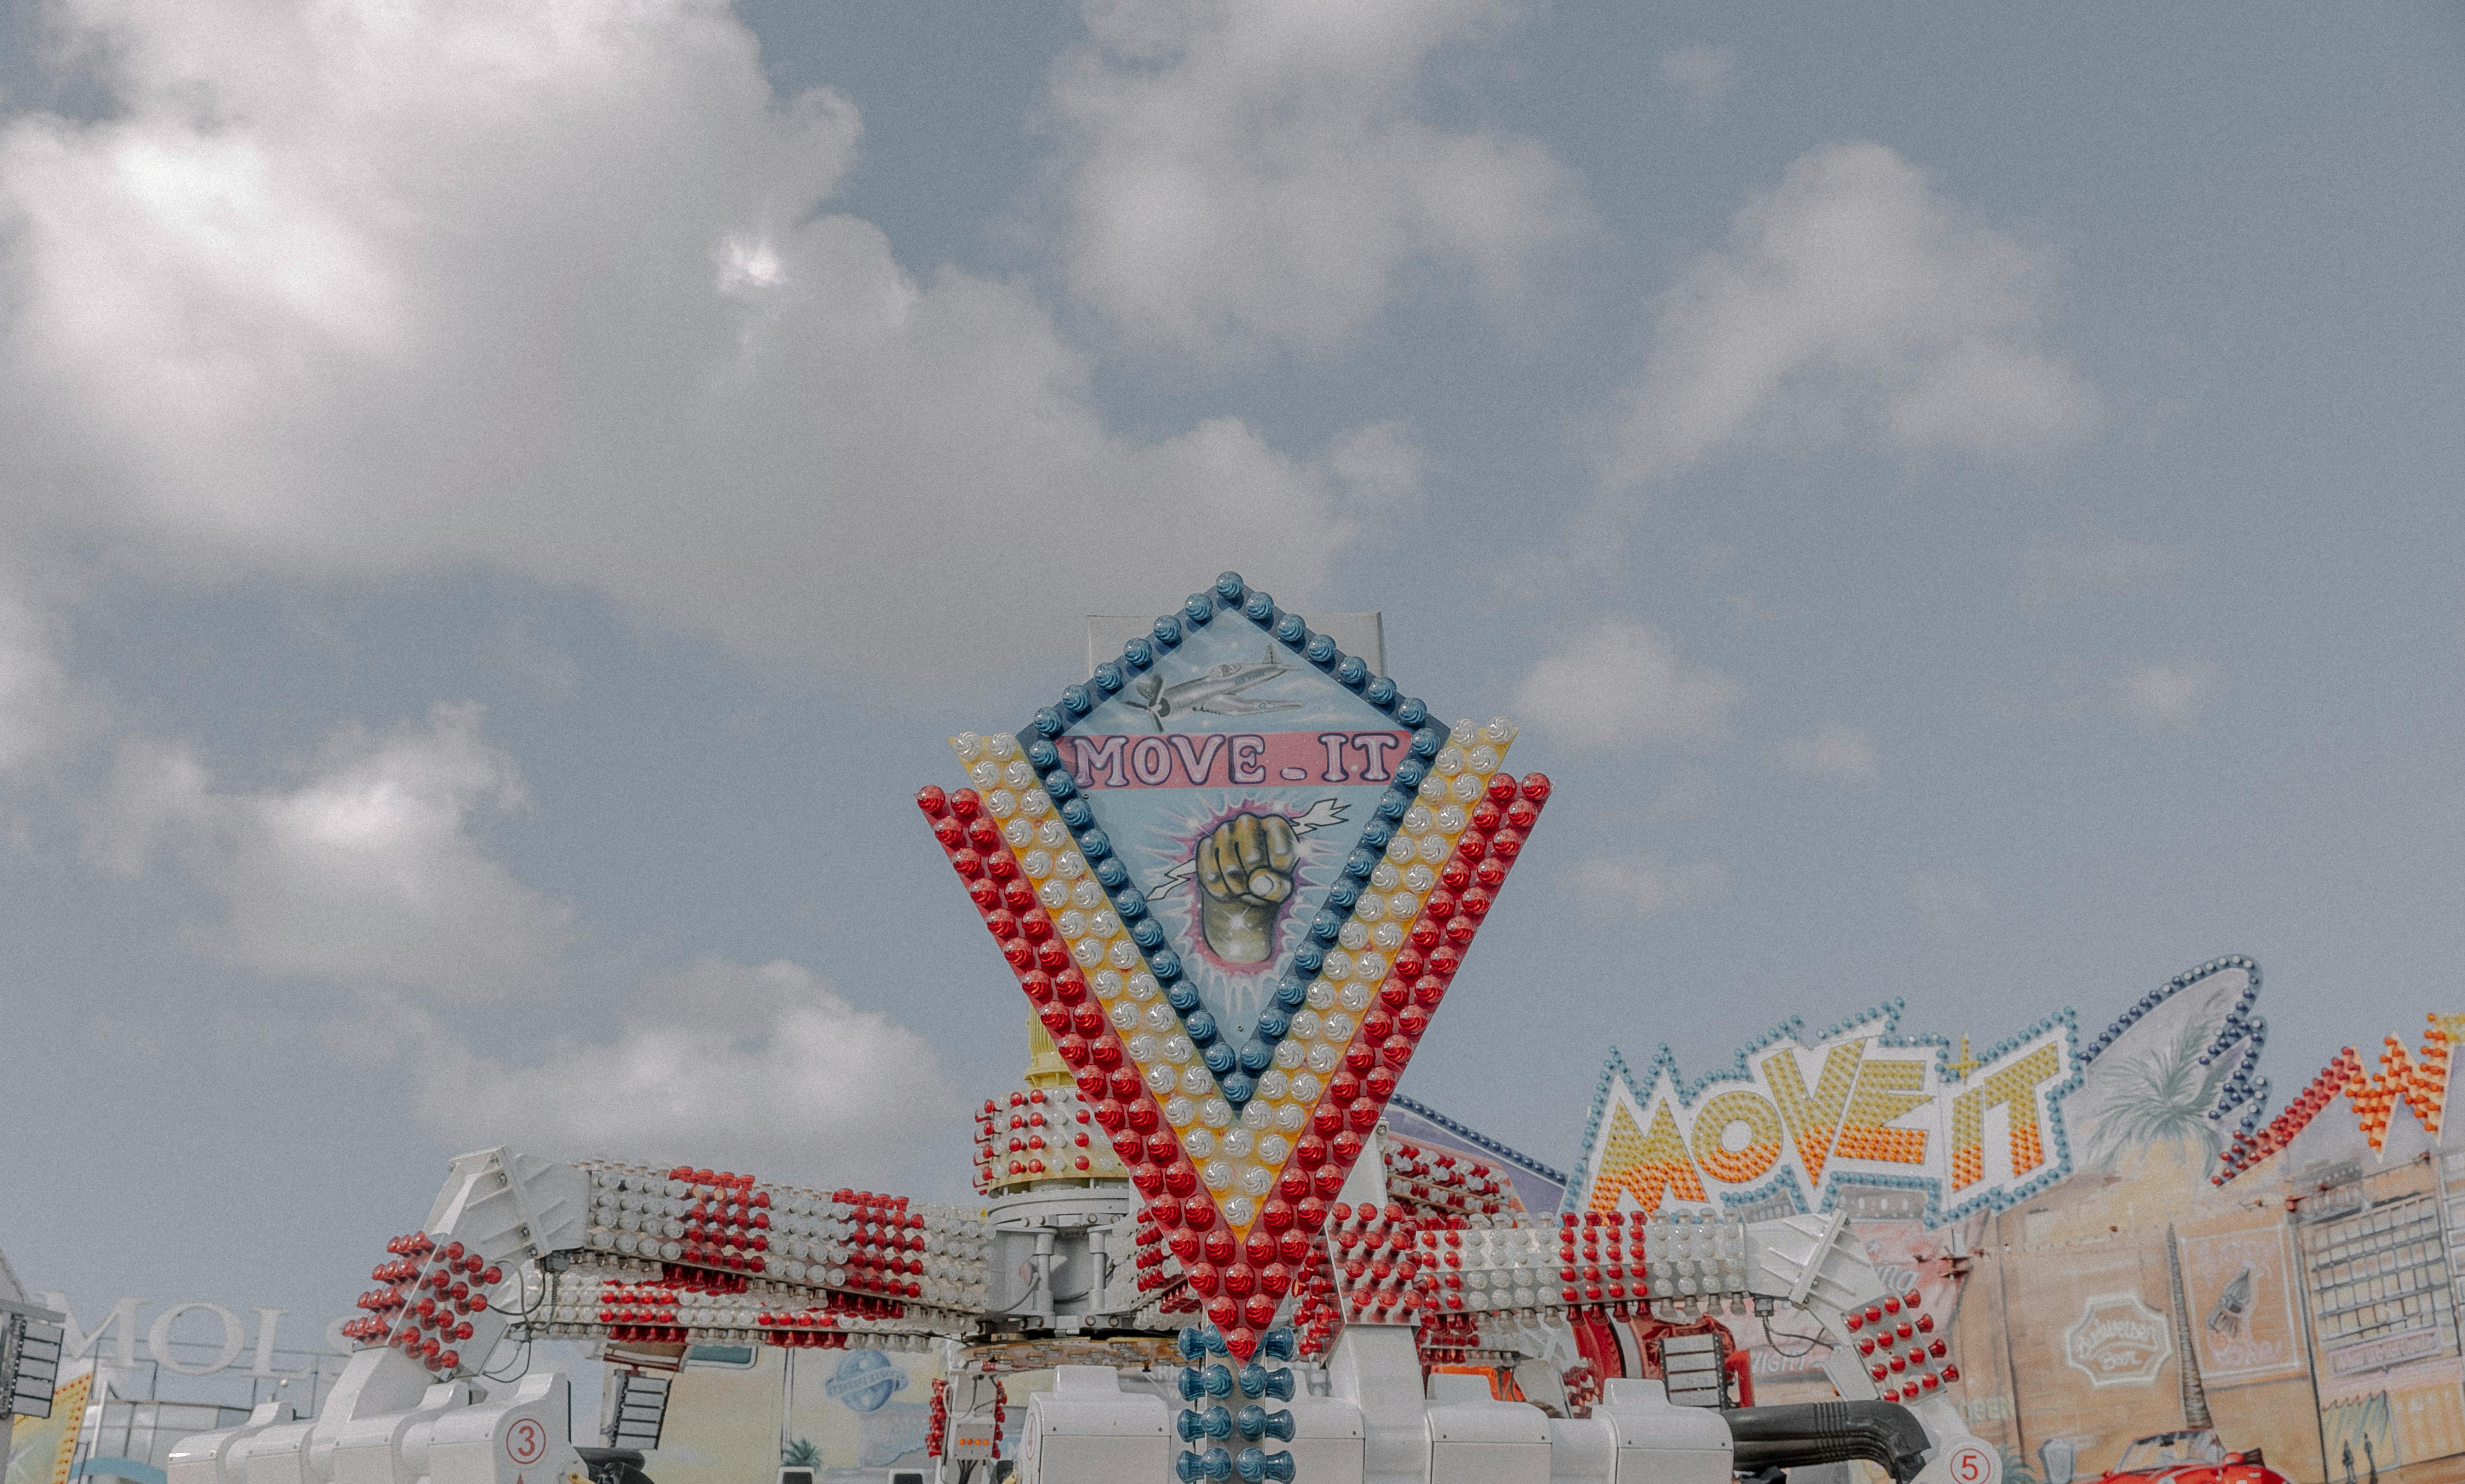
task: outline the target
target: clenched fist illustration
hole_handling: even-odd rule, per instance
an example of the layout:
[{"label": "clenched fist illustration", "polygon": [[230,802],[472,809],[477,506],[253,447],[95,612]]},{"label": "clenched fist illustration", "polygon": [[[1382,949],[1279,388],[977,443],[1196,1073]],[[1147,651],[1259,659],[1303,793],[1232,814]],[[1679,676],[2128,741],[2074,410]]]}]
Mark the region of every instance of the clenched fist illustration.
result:
[{"label": "clenched fist illustration", "polygon": [[1277,914],[1294,890],[1295,834],[1290,821],[1280,815],[1243,812],[1227,819],[1197,842],[1193,870],[1200,892],[1200,928],[1209,949],[1228,963],[1259,963],[1272,956]]}]

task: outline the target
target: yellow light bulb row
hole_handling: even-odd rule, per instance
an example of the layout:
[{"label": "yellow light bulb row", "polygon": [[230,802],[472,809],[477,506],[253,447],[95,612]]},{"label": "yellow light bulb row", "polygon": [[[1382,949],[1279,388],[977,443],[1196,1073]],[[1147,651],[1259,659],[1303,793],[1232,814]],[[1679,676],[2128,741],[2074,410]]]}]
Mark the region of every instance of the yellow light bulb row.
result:
[{"label": "yellow light bulb row", "polygon": [[1316,978],[1251,1100],[1236,1117],[1204,1061],[1010,734],[966,734],[952,740],[953,750],[1010,853],[1230,1229],[1246,1236],[1343,1060],[1391,965],[1514,738],[1516,729],[1501,717],[1483,726],[1457,721]]}]

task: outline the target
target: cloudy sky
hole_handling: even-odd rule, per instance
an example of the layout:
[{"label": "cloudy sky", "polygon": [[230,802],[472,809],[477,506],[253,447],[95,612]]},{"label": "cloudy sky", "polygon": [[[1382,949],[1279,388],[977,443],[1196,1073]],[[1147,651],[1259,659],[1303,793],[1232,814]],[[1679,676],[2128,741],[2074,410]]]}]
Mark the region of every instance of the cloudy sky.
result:
[{"label": "cloudy sky", "polygon": [[1391,670],[1446,716],[1513,715],[1561,791],[1404,1089],[1552,1161],[1570,1161],[1603,1054],[1668,1044],[1695,1070],[1791,1013],[1814,1024],[1900,995],[1912,1029],[1993,1040],[2063,1005],[2091,1019],[2220,952],[2261,960],[2276,1084],[2457,1001],[2465,921],[2465,22],[2448,6],[1761,6],[1442,0],[960,4],[766,0],[11,0],[0,53],[0,1116],[11,1175],[0,1238],[30,1288],[338,1310],[459,1150],[494,1142],[961,1196],[966,1101],[1016,1076],[1023,1002],[907,800],[956,776],[942,737],[1018,721],[1079,673],[1085,613],[1164,610],[1230,566],[1298,609],[1383,609]]}]

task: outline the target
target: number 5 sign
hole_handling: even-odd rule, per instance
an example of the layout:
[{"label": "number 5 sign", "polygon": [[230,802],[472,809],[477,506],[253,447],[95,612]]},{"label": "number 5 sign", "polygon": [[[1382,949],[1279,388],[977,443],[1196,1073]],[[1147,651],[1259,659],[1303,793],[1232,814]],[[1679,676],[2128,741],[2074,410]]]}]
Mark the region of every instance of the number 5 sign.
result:
[{"label": "number 5 sign", "polygon": [[1973,1438],[1965,1438],[1952,1447],[1943,1462],[1945,1475],[1950,1484],[2001,1484],[2003,1469],[2000,1456],[1996,1451]]}]

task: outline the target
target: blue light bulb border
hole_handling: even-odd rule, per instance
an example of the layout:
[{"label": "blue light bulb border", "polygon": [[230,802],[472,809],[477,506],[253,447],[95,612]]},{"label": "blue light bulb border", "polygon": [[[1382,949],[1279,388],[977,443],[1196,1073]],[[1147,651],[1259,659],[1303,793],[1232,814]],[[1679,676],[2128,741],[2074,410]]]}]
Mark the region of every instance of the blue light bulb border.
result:
[{"label": "blue light bulb border", "polygon": [[[1252,588],[1237,572],[1227,571],[1174,611],[1158,617],[1148,635],[1128,640],[1119,660],[1097,665],[1088,681],[1066,686],[1057,703],[1041,708],[1015,738],[1079,849],[1229,1105],[1236,1114],[1255,1096],[1258,1075],[1266,1070],[1333,943],[1449,734],[1432,722],[1426,702],[1404,695],[1389,676],[1373,674],[1364,658],[1344,653],[1327,634],[1311,631],[1302,616],[1280,609],[1268,593]],[[1331,677],[1412,734],[1389,784],[1309,920],[1308,932],[1247,1044],[1234,1049],[1223,1039],[1174,953],[1061,758],[1057,742],[1097,707],[1185,641],[1188,633],[1230,614],[1247,620],[1295,655]]]}]

